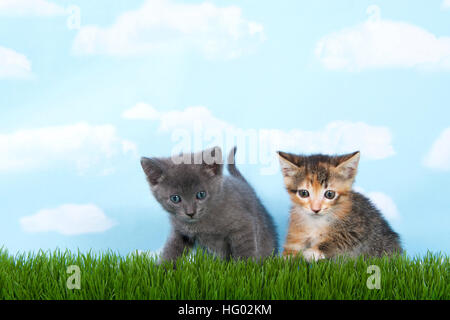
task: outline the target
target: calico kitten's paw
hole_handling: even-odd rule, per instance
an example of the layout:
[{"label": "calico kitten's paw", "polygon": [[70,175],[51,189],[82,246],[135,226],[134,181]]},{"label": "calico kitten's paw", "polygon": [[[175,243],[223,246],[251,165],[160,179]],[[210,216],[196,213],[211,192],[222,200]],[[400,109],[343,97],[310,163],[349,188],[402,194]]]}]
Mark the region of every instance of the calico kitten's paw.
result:
[{"label": "calico kitten's paw", "polygon": [[317,261],[321,259],[325,259],[325,255],[321,252],[315,249],[309,248],[311,249],[307,249],[302,252],[304,258],[309,262],[313,261]]},{"label": "calico kitten's paw", "polygon": [[283,254],[282,257],[284,260],[289,260],[295,257],[295,255],[285,254]]}]

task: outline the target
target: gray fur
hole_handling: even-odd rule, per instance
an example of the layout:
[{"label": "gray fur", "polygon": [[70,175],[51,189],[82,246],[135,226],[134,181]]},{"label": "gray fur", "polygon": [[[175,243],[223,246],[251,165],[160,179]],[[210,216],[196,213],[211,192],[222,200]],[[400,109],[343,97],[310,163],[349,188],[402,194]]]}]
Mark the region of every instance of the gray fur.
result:
[{"label": "gray fur", "polygon": [[[196,245],[204,248],[222,258],[253,258],[266,257],[278,252],[278,241],[273,221],[251,187],[234,165],[235,148],[230,151],[228,168],[231,175],[223,175],[222,154],[219,147],[207,150],[202,151],[202,155],[209,154],[220,160],[210,164],[194,164],[186,163],[174,164],[171,158],[142,158],[141,163],[153,194],[156,199],[169,214],[172,230],[163,250],[162,259],[172,261]],[[181,196],[182,200],[178,205],[170,201],[170,196],[175,194]],[[198,200],[195,196],[198,191],[206,191],[207,197],[203,200]],[[199,154],[191,154],[190,158],[196,158]],[[186,215],[194,213],[192,217]]]}]

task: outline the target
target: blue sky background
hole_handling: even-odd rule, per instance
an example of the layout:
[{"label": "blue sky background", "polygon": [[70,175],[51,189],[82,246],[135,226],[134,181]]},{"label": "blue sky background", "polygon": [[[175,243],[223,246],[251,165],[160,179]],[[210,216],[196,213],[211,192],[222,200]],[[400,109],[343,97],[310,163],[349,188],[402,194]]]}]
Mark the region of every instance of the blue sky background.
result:
[{"label": "blue sky background", "polygon": [[[209,125],[256,130],[271,129],[296,138],[283,149],[292,152],[345,152],[360,148],[363,154],[355,186],[374,198],[402,239],[409,254],[423,254],[428,250],[450,252],[450,209],[448,205],[450,166],[450,6],[449,1],[210,1],[205,10],[204,1],[93,1],[33,1],[12,3],[0,0],[0,158],[0,243],[11,252],[60,248],[95,250],[112,249],[124,254],[137,249],[155,251],[162,247],[170,228],[167,215],[152,198],[139,162],[139,156],[169,156],[175,144],[170,134],[179,127],[192,131],[189,115]],[[276,221],[282,243],[286,234],[289,204],[280,173],[261,174],[262,164],[241,163],[240,167]],[[69,24],[74,15],[66,9],[74,5],[79,9],[81,25]],[[325,131],[330,122],[345,127],[344,138],[337,137],[339,131]],[[146,23],[139,26],[126,16],[132,10]],[[205,51],[209,43],[220,44],[220,50]],[[80,138],[83,133],[99,133],[96,139]],[[332,149],[324,145],[323,139],[337,141]],[[159,22],[145,24],[155,16],[163,16]],[[125,43],[118,33],[127,28]],[[240,152],[247,152],[246,146],[238,146]],[[173,125],[162,127],[165,120]],[[74,214],[81,220],[74,224]],[[84,123],[82,130],[74,125]],[[198,17],[189,18],[193,11]]]}]

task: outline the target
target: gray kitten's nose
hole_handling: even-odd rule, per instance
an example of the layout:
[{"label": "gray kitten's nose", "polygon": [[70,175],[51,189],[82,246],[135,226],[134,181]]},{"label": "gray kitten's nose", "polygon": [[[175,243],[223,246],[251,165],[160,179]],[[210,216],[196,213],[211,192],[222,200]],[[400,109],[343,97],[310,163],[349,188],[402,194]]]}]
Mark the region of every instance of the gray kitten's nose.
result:
[{"label": "gray kitten's nose", "polygon": [[191,218],[193,218],[193,217],[195,214],[195,212],[190,213],[186,212],[185,214]]}]

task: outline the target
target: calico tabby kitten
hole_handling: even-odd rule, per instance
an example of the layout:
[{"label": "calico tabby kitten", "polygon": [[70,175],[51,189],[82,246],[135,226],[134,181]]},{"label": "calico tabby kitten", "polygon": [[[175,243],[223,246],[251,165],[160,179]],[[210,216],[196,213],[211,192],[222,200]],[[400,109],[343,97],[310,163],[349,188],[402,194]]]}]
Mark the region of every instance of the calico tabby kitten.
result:
[{"label": "calico tabby kitten", "polygon": [[265,257],[277,252],[278,242],[274,224],[271,218],[251,187],[235,166],[234,161],[236,147],[231,150],[228,160],[228,170],[230,175],[223,175],[222,152],[218,146],[195,154],[182,154],[181,158],[189,160],[182,163],[175,164],[172,158],[141,158],[141,165],[146,175],[152,192],[156,199],[169,214],[172,231],[164,247],[162,255],[163,260],[173,261],[196,244],[224,259],[232,258]]},{"label": "calico tabby kitten", "polygon": [[287,256],[301,252],[307,261],[336,257],[338,254],[353,257],[360,255],[379,256],[402,251],[398,234],[393,231],[377,209],[368,198],[352,190],[352,186],[355,178],[360,157],[360,152],[339,156],[314,155],[310,156],[296,155],[282,152],[278,152],[285,185],[291,198],[292,204],[288,233],[284,249],[283,255]]}]

